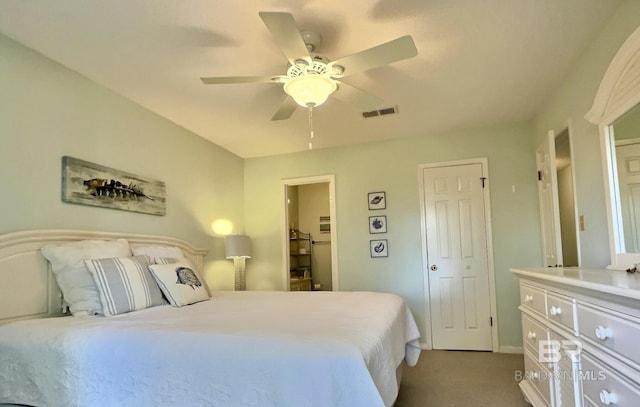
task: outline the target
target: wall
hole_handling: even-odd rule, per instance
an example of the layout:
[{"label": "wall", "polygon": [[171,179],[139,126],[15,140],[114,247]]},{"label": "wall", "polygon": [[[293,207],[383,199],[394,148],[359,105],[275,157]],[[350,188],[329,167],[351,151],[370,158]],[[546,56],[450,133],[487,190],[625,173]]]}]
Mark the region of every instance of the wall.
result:
[{"label": "wall", "polygon": [[[336,215],[337,231],[332,231],[332,239],[336,240],[340,290],[365,290],[394,292],[405,298],[424,334],[426,313],[422,256],[421,223],[418,171],[419,164],[488,156],[491,194],[492,220],[500,342],[502,346],[521,346],[517,281],[508,268],[514,266],[539,266],[541,255],[534,149],[532,144],[533,128],[530,123],[520,123],[435,135],[423,135],[412,138],[332,149],[316,150],[279,156],[247,159],[245,163],[245,208],[247,233],[252,236],[255,255],[252,259],[252,274],[247,277],[249,289],[282,289],[283,264],[282,257],[285,222],[281,179],[336,174]],[[371,259],[369,251],[367,192],[386,191],[388,203],[386,212],[388,224],[389,258]]]},{"label": "wall", "polygon": [[[210,250],[206,260],[206,278],[214,289],[233,288],[233,265],[224,259],[224,240],[212,231],[211,222],[224,218],[235,225],[236,231],[243,232],[243,161],[238,157],[125,99],[66,68],[22,46],[6,37],[0,36],[0,173],[2,196],[0,200],[0,233],[29,229],[52,228],[104,230],[166,235],[184,239]],[[157,179],[166,182],[166,217],[63,203],[61,199],[61,158],[65,154],[128,172]]]},{"label": "wall", "polygon": [[614,136],[616,140],[620,140],[633,139],[640,138],[640,104],[633,109],[614,122]]},{"label": "wall", "polygon": [[[584,115],[591,109],[597,90],[607,68],[620,47],[637,26],[640,19],[640,1],[630,0],[621,5],[606,25],[599,36],[591,44],[575,64],[574,68],[541,111],[535,122],[536,141],[539,145],[550,128],[558,133],[569,124],[571,133],[575,182],[575,193],[579,216],[584,216],[585,230],[579,233],[582,266],[601,267],[610,264],[610,259],[603,172],[601,162],[600,143],[598,127],[584,120]],[[554,61],[544,61],[549,64]]]}]

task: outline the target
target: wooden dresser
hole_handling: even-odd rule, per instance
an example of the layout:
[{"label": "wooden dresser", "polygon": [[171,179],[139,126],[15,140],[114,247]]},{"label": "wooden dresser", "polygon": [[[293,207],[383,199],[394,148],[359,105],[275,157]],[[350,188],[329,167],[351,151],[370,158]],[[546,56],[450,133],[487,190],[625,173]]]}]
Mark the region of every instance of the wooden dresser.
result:
[{"label": "wooden dresser", "polygon": [[515,268],[510,270],[519,277],[525,371],[515,373],[525,397],[534,407],[545,406],[616,406],[635,407],[640,406],[640,272],[635,274],[604,269],[570,268]]}]

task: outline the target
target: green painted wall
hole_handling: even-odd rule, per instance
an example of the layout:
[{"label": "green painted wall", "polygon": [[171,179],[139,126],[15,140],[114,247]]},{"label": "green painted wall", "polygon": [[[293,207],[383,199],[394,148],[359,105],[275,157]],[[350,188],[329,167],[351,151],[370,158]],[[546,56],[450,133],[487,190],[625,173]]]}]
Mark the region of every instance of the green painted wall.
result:
[{"label": "green painted wall", "polygon": [[[502,346],[522,346],[519,324],[517,280],[508,270],[513,265],[536,266],[540,264],[540,241],[534,156],[532,143],[533,129],[530,124],[523,123],[392,141],[261,158],[247,159],[245,163],[245,208],[247,231],[252,237],[255,256],[251,260],[248,284],[250,289],[282,289],[282,232],[285,225],[281,179],[336,174],[336,209],[337,233],[332,231],[332,238],[337,240],[340,278],[339,283],[340,290],[365,290],[394,292],[405,298],[424,333],[426,313],[422,256],[421,223],[418,170],[420,164],[487,156],[489,162],[493,236],[498,310],[500,321],[500,342]],[[369,247],[367,192],[385,191],[387,195],[387,210],[389,258],[370,259]]]},{"label": "green painted wall", "polygon": [[[2,189],[0,204],[0,233],[29,229],[52,228],[116,231],[166,235],[184,239],[210,250],[207,260],[207,280],[216,289],[233,287],[233,265],[224,259],[224,240],[212,232],[211,223],[222,218],[230,220],[239,231],[243,232],[243,161],[238,157],[96,84],[91,81],[5,37],[0,36],[0,182]],[[65,154],[132,173],[165,181],[167,202],[166,217],[63,203],[61,199],[61,158]]]},{"label": "green painted wall", "polygon": [[616,141],[620,140],[633,139],[640,138],[640,104],[626,114],[621,117],[615,121],[614,126],[614,136]]}]

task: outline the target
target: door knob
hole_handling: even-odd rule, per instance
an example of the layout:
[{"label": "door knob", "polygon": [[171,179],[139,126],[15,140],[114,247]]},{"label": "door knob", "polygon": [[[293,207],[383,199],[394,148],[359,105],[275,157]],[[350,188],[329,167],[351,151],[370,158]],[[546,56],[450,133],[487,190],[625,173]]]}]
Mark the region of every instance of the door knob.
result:
[{"label": "door knob", "polygon": [[433,271],[437,271],[438,270],[438,266],[434,264],[435,265],[433,265],[429,268]]}]

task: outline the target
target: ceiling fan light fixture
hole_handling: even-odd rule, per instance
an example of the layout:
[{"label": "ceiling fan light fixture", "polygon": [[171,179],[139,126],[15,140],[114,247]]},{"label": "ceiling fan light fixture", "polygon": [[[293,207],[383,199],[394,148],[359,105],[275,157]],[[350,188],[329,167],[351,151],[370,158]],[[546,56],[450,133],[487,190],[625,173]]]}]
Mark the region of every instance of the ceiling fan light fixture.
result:
[{"label": "ceiling fan light fixture", "polygon": [[313,106],[318,106],[324,103],[330,94],[334,92],[337,88],[336,82],[327,76],[323,75],[307,73],[307,74],[292,78],[284,84],[284,91],[293,98],[297,104],[304,107]]}]

